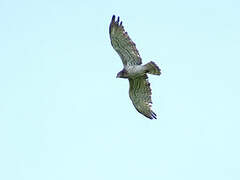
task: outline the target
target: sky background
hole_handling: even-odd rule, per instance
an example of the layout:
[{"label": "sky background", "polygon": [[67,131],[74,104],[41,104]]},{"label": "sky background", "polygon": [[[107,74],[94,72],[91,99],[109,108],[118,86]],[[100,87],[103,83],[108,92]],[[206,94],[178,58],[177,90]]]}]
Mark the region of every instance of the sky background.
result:
[{"label": "sky background", "polygon": [[[60,1],[0,0],[0,172],[0,180],[131,180],[135,179],[140,180],[240,180],[240,114],[240,70],[240,2],[236,0],[203,0],[199,1],[183,0],[156,1],[152,0],[90,1],[68,0]],[[149,120],[135,110],[128,96],[128,81],[124,79],[116,79],[116,75],[122,68],[121,60],[111,46],[108,31],[110,21],[113,14],[120,17],[127,32],[136,44],[144,63],[155,61],[162,70],[162,76],[149,76],[153,92],[153,110],[159,116],[157,120]]]}]

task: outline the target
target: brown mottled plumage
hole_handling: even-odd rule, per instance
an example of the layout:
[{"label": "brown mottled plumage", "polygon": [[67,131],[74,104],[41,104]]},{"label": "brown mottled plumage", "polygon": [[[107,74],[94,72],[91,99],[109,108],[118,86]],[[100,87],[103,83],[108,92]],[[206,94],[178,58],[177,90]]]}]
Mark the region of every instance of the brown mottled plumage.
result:
[{"label": "brown mottled plumage", "polygon": [[151,110],[152,99],[151,101],[151,92],[150,83],[148,82],[148,78],[147,73],[157,75],[161,74],[159,67],[152,61],[142,66],[142,60],[137,49],[135,44],[130,38],[127,33],[124,29],[122,22],[119,22],[119,16],[115,22],[115,15],[113,15],[110,25],[109,30],[110,35],[111,43],[113,47],[119,55],[123,63],[124,69],[117,74],[117,77],[122,78],[128,78],[130,86],[129,91],[129,95],[132,102],[137,111],[147,117],[151,119],[156,118],[156,114]]}]

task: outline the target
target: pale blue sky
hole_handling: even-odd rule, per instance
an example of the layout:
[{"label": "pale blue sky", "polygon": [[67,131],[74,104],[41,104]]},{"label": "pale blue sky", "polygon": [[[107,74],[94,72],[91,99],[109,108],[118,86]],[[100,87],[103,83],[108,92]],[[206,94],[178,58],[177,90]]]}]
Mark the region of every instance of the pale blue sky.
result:
[{"label": "pale blue sky", "polygon": [[[240,111],[240,70],[240,3],[236,0],[213,1],[205,0],[198,1],[182,0],[157,1],[150,0],[142,2],[138,0],[104,1],[83,1],[79,0],[51,1],[44,0],[40,1],[22,1],[0,0],[0,144],[0,180],[134,180],[240,180],[240,174]],[[128,80],[116,79],[116,73],[122,69],[122,64],[117,54],[110,45],[108,27],[113,14],[120,16],[124,26],[135,43],[145,63],[151,60],[155,61],[162,70],[162,76],[149,76],[153,92],[153,109],[158,116],[157,120],[150,121],[135,110],[128,96]]]}]

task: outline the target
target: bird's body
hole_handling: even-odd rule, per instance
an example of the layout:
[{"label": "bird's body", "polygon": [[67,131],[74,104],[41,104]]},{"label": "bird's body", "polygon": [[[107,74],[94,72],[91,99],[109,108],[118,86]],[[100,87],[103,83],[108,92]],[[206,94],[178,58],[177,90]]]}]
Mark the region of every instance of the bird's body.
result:
[{"label": "bird's body", "polygon": [[156,114],[151,110],[152,99],[151,101],[151,92],[150,83],[148,82],[148,78],[147,73],[149,74],[160,75],[161,73],[159,67],[152,61],[142,66],[142,60],[137,50],[134,42],[130,38],[122,25],[122,22],[119,22],[119,16],[116,22],[115,20],[115,16],[113,16],[110,25],[109,31],[110,35],[111,43],[113,47],[117,52],[122,60],[124,67],[117,75],[118,78],[128,78],[130,86],[129,91],[130,100],[131,99],[136,110],[145,116],[151,119],[156,118]]},{"label": "bird's body", "polygon": [[136,77],[144,75],[146,70],[145,69],[142,65],[134,65],[130,66],[123,67],[125,68],[122,70],[125,74],[126,76],[123,77],[119,76],[121,78],[136,78]]}]

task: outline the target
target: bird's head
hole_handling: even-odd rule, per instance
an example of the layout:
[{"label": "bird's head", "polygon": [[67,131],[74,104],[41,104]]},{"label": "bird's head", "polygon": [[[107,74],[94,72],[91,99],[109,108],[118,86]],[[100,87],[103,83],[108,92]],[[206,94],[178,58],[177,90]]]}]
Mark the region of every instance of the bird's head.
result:
[{"label": "bird's head", "polygon": [[118,73],[116,77],[117,78],[128,78],[126,70],[123,69],[122,71],[118,72]]}]

